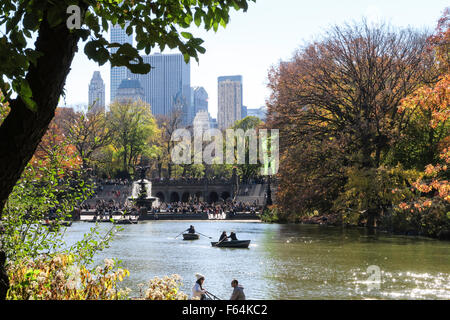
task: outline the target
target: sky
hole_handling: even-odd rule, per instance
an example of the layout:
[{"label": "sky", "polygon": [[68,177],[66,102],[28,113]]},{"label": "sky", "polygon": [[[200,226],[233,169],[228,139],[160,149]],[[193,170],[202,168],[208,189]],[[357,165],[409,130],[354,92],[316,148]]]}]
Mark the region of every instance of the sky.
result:
[{"label": "sky", "polygon": [[[300,46],[320,37],[330,26],[361,21],[364,16],[370,21],[385,21],[395,26],[434,30],[445,8],[450,6],[450,0],[315,0],[311,1],[299,0],[257,0],[256,3],[250,3],[247,13],[232,11],[230,22],[225,29],[220,27],[217,33],[198,28],[194,26],[187,30],[206,41],[202,44],[206,49],[206,53],[199,55],[199,63],[191,58],[191,86],[203,86],[209,94],[209,109],[211,116],[217,117],[217,77],[227,75],[243,75],[243,102],[249,108],[258,108],[264,105],[271,92],[267,87],[268,71],[282,60],[288,60]],[[110,90],[110,65],[106,64],[100,67],[93,61],[88,59],[83,52],[84,44],[81,44],[73,62],[71,70],[66,80],[65,93],[65,100],[61,100],[60,106],[86,105],[88,100],[88,86],[94,71],[100,71],[106,88],[106,103],[109,104]],[[162,53],[171,53],[174,51],[165,51]]]}]

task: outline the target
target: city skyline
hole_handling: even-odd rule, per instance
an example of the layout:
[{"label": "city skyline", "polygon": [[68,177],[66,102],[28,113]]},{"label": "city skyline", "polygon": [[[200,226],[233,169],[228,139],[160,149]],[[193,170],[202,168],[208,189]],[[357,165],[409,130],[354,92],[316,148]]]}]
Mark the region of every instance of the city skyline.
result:
[{"label": "city skyline", "polygon": [[[245,94],[243,98],[245,106],[253,109],[262,107],[271,92],[266,86],[269,69],[281,60],[289,59],[298,47],[307,41],[314,39],[334,24],[342,25],[346,22],[359,21],[365,16],[370,21],[377,21],[381,18],[396,27],[405,27],[409,26],[433,31],[447,4],[446,0],[437,0],[427,4],[416,1],[353,1],[347,0],[337,3],[333,1],[324,1],[306,4],[293,0],[284,0],[282,6],[271,6],[271,1],[263,0],[251,4],[247,13],[231,11],[231,21],[226,29],[220,28],[217,33],[205,31],[194,26],[188,29],[193,34],[205,40],[206,53],[199,56],[199,64],[191,58],[191,87],[202,86],[209,94],[209,111],[212,117],[217,117],[217,77],[229,74],[242,74],[244,79]],[[107,106],[110,102],[110,67],[108,63],[100,67],[93,61],[87,59],[83,52],[84,44],[80,44],[78,52],[75,56],[73,66],[66,82],[66,97],[61,99],[60,105],[74,106],[88,103],[88,93],[85,89],[93,72],[99,70],[106,86]],[[163,53],[172,53],[166,49]]]},{"label": "city skyline", "polygon": [[180,107],[183,113],[183,120],[188,120],[188,115],[190,110],[191,100],[190,63],[186,64],[182,55],[177,53],[165,54],[155,54],[142,56],[144,62],[149,63],[153,68],[151,72],[145,75],[139,74],[134,74],[129,71],[127,73],[128,78],[139,80],[144,90],[145,100],[151,107],[152,115],[169,115],[175,107]]}]

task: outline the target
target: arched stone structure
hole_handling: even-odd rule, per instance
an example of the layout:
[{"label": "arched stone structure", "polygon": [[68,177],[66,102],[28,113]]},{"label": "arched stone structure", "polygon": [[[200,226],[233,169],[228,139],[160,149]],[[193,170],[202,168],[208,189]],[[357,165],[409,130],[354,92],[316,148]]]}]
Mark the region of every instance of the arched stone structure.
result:
[{"label": "arched stone structure", "polygon": [[182,202],[188,202],[190,197],[190,193],[188,192],[183,192],[181,199]]},{"label": "arched stone structure", "polygon": [[[212,183],[196,182],[175,183],[168,181],[157,181],[152,183],[152,195],[162,199],[160,202],[170,202],[174,199],[179,199],[176,201],[181,201],[185,193],[189,194],[191,198],[201,199],[204,201],[211,202],[210,195],[213,191],[217,196],[217,201],[220,201],[221,198],[228,193],[230,198],[232,198],[234,193],[233,184],[225,182],[221,183],[217,182]],[[164,195],[164,201],[159,195]],[[178,196],[178,198],[174,194],[175,192]],[[213,196],[214,200],[215,196]]]},{"label": "arched stone structure", "polygon": [[227,200],[231,198],[231,196],[229,192],[227,191],[223,191],[225,192],[222,192],[220,196],[221,196],[222,199],[226,201]]},{"label": "arched stone structure", "polygon": [[178,193],[176,192],[172,192],[170,195],[170,202],[176,202],[180,201],[180,197]]},{"label": "arched stone structure", "polygon": [[210,202],[217,202],[219,200],[219,196],[217,192],[213,191],[209,193],[208,200]]},{"label": "arched stone structure", "polygon": [[165,202],[165,196],[163,192],[157,192],[155,196],[160,199],[160,202]]}]

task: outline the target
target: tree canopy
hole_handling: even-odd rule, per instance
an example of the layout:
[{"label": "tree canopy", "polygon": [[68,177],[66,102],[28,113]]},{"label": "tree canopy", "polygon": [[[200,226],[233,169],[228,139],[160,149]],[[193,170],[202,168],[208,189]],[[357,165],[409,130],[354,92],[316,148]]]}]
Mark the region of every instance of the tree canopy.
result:
[{"label": "tree canopy", "polygon": [[[176,1],[116,0],[63,0],[59,1],[43,0],[28,1],[24,0],[10,0],[0,2],[0,26],[5,27],[0,39],[0,88],[5,96],[10,109],[0,128],[0,212],[11,191],[37,147],[53,117],[75,54],[81,40],[87,41],[83,51],[89,58],[102,65],[109,61],[112,66],[125,66],[135,73],[147,73],[152,68],[139,56],[139,49],[149,54],[155,47],[177,49],[183,54],[186,61],[191,57],[198,59],[200,54],[205,52],[203,40],[184,30],[193,25],[202,26],[207,30],[218,30],[219,26],[225,27],[230,20],[230,9],[247,11],[248,3],[256,0],[180,0]],[[112,43],[107,40],[106,33],[112,25],[120,25],[130,35],[134,32],[136,47],[126,44]],[[73,19],[73,12],[67,9],[75,5],[79,10],[80,28],[68,28],[68,19]],[[29,45],[33,40],[35,45]]]}]

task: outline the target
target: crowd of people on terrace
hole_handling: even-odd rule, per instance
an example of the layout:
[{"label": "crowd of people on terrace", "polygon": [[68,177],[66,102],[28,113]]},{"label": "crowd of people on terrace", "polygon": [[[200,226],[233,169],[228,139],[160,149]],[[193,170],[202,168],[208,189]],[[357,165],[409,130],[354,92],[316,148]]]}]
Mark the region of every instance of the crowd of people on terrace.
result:
[{"label": "crowd of people on terrace", "polygon": [[[198,213],[204,213],[214,215],[212,216],[230,213],[231,215],[243,212],[253,214],[260,210],[260,206],[257,205],[256,202],[250,203],[246,203],[238,201],[225,201],[209,203],[205,202],[172,202],[168,203],[162,202],[159,206],[155,206],[150,209],[150,213],[173,213],[177,214]],[[111,215],[115,212],[123,211],[126,214],[138,214],[139,210],[137,207],[132,205],[120,207],[116,201],[112,200],[106,201],[101,198],[95,205],[84,203],[80,206],[82,210],[94,210],[99,215]]]},{"label": "crowd of people on terrace", "polygon": [[255,213],[259,210],[259,206],[254,202],[251,204],[238,201],[230,201],[225,201],[209,203],[205,202],[180,202],[163,203],[158,207],[152,209],[152,213],[205,213],[215,215],[220,215],[226,213],[234,214],[240,212],[244,212]]}]

